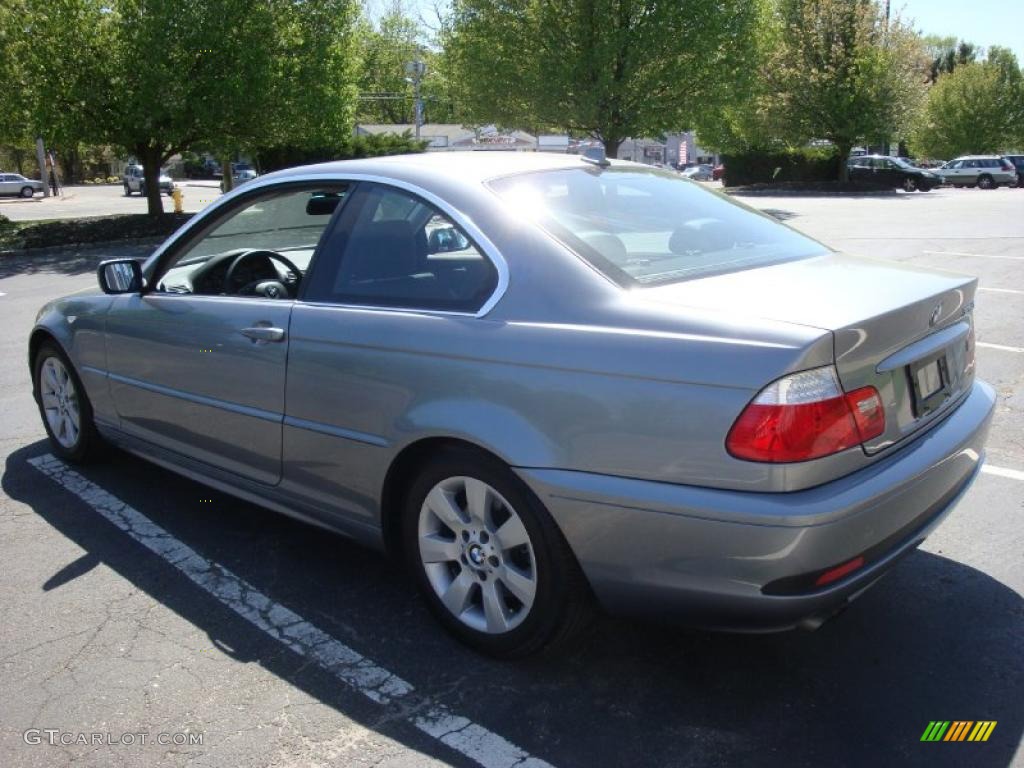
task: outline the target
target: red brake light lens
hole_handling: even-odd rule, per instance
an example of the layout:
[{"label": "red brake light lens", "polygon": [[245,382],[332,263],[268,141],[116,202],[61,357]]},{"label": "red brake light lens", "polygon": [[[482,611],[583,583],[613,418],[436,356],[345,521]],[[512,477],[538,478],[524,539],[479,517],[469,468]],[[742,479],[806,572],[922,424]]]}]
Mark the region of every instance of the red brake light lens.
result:
[{"label": "red brake light lens", "polygon": [[885,427],[884,410],[877,389],[866,387],[844,395],[832,366],[784,377],[765,388],[747,407],[730,430],[726,443],[729,453],[738,458],[756,462],[785,463],[806,461],[837,453],[883,434]]}]

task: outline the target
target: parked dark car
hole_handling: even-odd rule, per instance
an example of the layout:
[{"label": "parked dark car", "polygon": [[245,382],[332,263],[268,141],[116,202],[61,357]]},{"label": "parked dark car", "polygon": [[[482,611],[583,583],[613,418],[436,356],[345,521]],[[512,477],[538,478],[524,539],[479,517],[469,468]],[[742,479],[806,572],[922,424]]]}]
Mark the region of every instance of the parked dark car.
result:
[{"label": "parked dark car", "polygon": [[871,182],[896,188],[901,188],[909,192],[917,190],[928,191],[942,184],[942,177],[924,169],[914,167],[901,158],[873,155],[865,155],[849,159],[849,174],[851,181]]},{"label": "parked dark car", "polygon": [[1004,155],[1003,159],[1012,163],[1016,170],[1017,174],[1017,187],[1024,187],[1024,154],[1014,154],[1012,155]]}]

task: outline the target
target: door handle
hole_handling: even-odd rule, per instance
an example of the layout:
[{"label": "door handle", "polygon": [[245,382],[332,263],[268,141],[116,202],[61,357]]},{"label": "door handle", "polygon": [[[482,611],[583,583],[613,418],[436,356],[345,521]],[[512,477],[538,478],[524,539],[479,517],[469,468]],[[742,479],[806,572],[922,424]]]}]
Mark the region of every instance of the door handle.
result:
[{"label": "door handle", "polygon": [[281,328],[259,325],[261,326],[248,327],[240,329],[240,333],[256,342],[279,342],[284,340],[285,336],[285,331]]}]

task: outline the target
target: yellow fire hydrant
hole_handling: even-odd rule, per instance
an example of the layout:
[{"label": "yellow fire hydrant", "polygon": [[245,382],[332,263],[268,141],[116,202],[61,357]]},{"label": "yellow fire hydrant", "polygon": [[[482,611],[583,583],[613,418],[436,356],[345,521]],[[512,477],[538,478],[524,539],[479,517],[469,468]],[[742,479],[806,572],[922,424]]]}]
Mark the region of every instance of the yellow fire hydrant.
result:
[{"label": "yellow fire hydrant", "polygon": [[183,213],[183,193],[179,187],[175,186],[171,194],[174,204],[174,213],[178,214]]}]

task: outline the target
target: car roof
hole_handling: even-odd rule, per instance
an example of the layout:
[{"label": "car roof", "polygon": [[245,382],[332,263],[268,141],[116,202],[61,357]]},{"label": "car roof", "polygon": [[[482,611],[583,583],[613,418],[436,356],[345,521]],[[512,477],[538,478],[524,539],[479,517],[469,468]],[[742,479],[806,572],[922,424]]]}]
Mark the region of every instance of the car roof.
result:
[{"label": "car roof", "polygon": [[[399,155],[330,162],[287,169],[268,175],[281,180],[291,176],[360,174],[377,175],[410,180],[423,177],[425,172],[442,174],[448,179],[460,179],[464,183],[479,183],[493,178],[527,172],[592,166],[579,155],[552,153],[506,151],[453,151]],[[634,165],[618,161],[611,161],[616,165]]]}]

